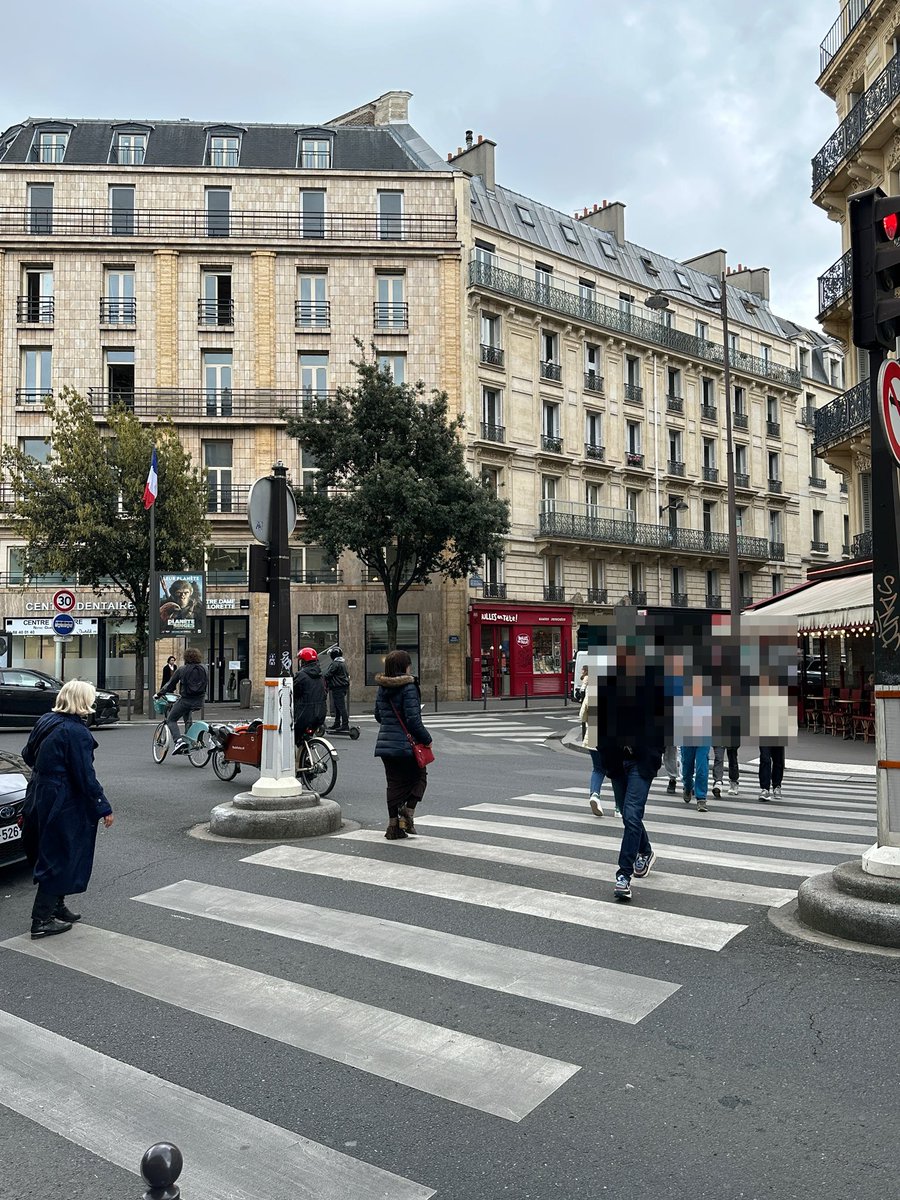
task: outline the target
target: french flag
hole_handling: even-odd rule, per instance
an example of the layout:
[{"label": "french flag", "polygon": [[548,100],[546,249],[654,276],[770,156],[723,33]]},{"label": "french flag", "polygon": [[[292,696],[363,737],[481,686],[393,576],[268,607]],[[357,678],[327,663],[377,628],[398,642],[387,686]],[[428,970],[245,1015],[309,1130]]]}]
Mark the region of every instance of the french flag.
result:
[{"label": "french flag", "polygon": [[150,468],[144,491],[143,504],[145,510],[150,509],[154,504],[157,498],[158,492],[158,477],[157,454],[155,446],[152,452]]}]

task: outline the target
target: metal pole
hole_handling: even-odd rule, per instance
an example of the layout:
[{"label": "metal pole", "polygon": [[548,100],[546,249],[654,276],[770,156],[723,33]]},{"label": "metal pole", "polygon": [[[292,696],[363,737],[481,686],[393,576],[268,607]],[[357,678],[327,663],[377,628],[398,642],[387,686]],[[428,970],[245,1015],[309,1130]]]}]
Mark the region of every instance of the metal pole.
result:
[{"label": "metal pole", "polygon": [[150,507],[149,554],[149,588],[148,671],[147,689],[149,694],[147,711],[149,716],[153,716],[153,699],[156,689],[156,645],[159,623],[159,592],[157,579],[155,538],[156,534],[156,510],[157,496]]},{"label": "metal pole", "polygon": [[728,530],[730,608],[732,636],[736,638],[740,633],[741,604],[737,522],[735,493],[731,374],[727,301],[727,278],[723,270],[720,287],[720,307],[723,331],[723,357],[726,412],[726,462],[727,484]]}]

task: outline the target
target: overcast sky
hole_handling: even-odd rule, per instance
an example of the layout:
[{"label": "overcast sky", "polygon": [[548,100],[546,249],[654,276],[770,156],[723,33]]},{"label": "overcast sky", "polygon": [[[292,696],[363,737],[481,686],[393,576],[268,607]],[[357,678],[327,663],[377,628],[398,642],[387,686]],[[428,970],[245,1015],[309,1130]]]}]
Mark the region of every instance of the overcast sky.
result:
[{"label": "overcast sky", "polygon": [[840,0],[386,0],[65,0],[45,0],[40,5],[3,4],[0,128],[29,116],[135,118],[185,117],[238,122],[321,122],[393,88],[412,91],[411,122],[443,156],[462,143],[466,127],[497,141],[497,181],[567,211],[607,199],[625,201],[627,238],[678,259],[723,246],[731,263],[771,267],[773,308],[809,325],[816,315],[816,279],[840,254],[839,228],[810,203],[810,160],[837,124],[833,105],[816,89],[820,42],[839,12]]}]

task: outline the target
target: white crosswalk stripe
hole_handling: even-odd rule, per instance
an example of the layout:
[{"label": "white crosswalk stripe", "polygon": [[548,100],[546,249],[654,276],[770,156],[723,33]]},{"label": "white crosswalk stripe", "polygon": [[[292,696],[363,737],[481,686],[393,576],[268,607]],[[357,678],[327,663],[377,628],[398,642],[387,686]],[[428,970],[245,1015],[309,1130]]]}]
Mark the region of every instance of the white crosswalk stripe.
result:
[{"label": "white crosswalk stripe", "polygon": [[[472,713],[422,714],[427,730],[436,738],[438,746],[442,734],[463,739],[471,737],[523,745],[532,744],[541,747],[551,734],[559,731],[546,724],[546,714],[541,714],[538,724],[532,724],[527,720],[490,713]],[[370,721],[374,725],[374,717],[359,718],[363,722]]]}]

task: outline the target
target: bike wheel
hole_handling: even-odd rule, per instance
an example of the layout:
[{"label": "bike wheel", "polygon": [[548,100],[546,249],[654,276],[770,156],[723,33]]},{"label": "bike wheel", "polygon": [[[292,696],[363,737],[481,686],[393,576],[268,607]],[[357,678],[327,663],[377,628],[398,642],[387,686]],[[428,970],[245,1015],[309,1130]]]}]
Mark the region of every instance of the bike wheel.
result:
[{"label": "bike wheel", "polygon": [[226,782],[230,781],[235,777],[239,770],[239,763],[226,760],[224,751],[217,749],[212,752],[212,761],[213,769],[218,778]]},{"label": "bike wheel", "polygon": [[199,768],[205,767],[209,761],[215,747],[212,737],[208,730],[204,730],[199,736],[196,741],[192,743],[188,752],[188,757],[192,765]]},{"label": "bike wheel", "polygon": [[327,796],[335,785],[337,773],[337,762],[328,743],[321,739],[311,738],[305,743],[298,776],[305,787],[321,796]]},{"label": "bike wheel", "polygon": [[168,754],[170,741],[169,738],[168,728],[164,722],[160,722],[154,730],[152,746],[152,751],[154,760],[157,764],[161,764]]}]

